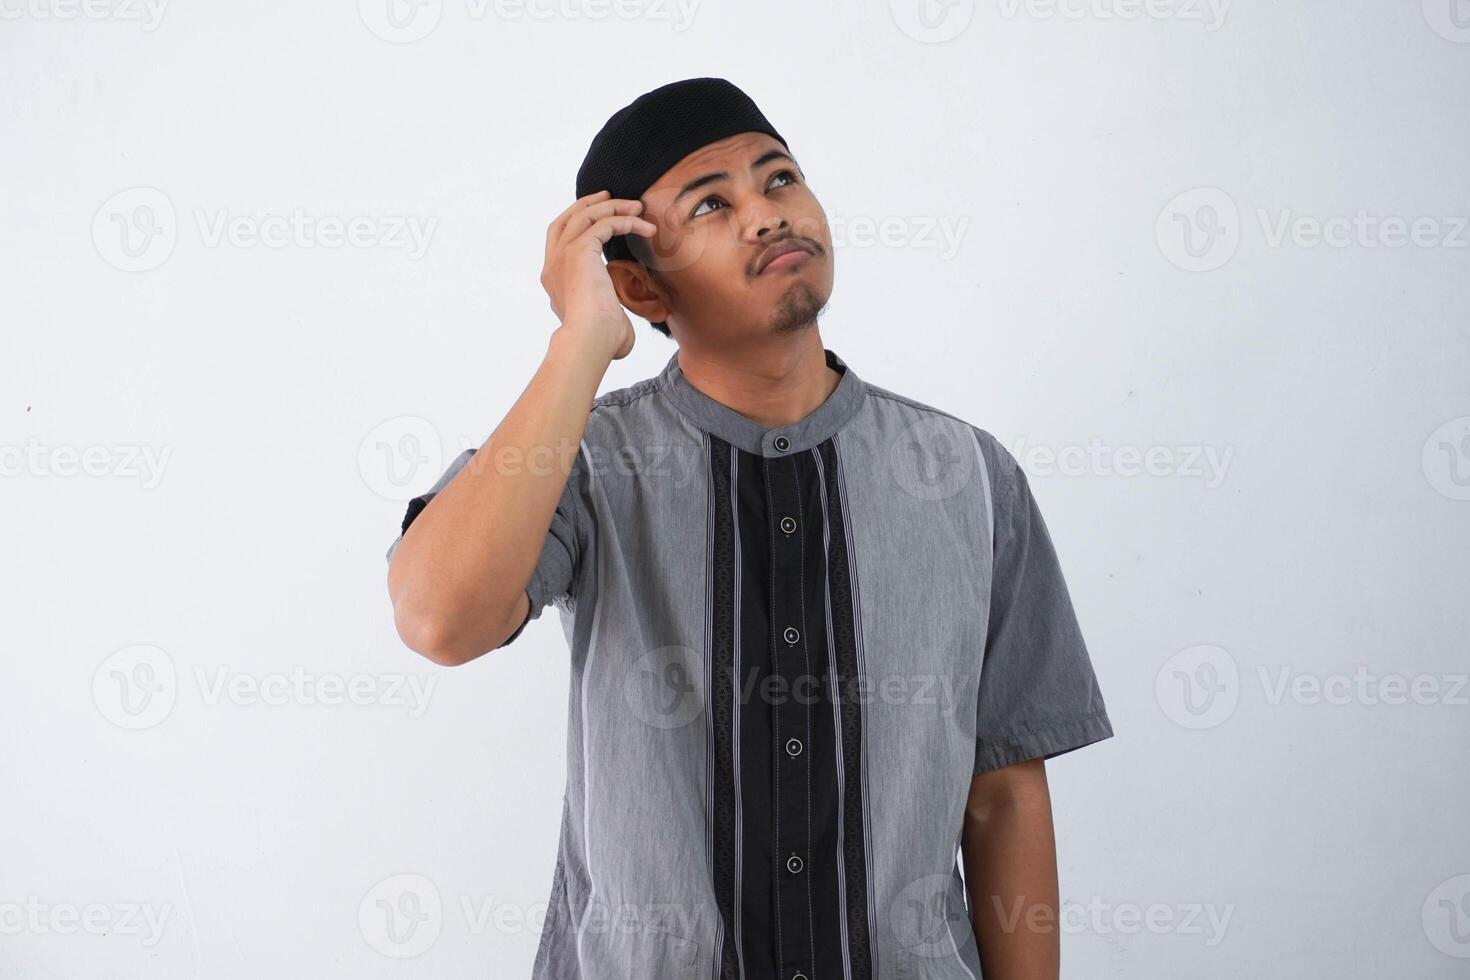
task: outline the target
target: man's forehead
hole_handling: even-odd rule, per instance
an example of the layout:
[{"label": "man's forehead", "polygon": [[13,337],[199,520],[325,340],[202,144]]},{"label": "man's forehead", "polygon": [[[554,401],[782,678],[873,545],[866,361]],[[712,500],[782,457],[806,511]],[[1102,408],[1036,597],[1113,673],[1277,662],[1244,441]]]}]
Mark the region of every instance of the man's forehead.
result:
[{"label": "man's forehead", "polygon": [[689,181],[715,171],[737,172],[746,170],[756,158],[772,149],[787,153],[785,145],[768,134],[759,132],[748,132],[726,137],[696,149],[681,159],[655,181],[645,192],[645,197],[655,193],[661,200],[670,198]]}]

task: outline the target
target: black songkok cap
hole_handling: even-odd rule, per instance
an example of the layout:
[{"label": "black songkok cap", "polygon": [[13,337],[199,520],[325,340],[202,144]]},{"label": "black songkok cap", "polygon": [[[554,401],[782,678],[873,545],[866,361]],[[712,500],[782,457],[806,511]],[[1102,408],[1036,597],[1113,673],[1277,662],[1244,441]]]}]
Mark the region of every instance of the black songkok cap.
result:
[{"label": "black songkok cap", "polygon": [[[744,91],[723,78],[701,77],[672,82],[646,93],[612,115],[596,135],[576,176],[576,198],[606,189],[613,198],[635,199],[683,157],[710,143],[742,132],[763,132],[788,145]],[[605,259],[633,259],[624,235],[614,235],[603,247]]]}]

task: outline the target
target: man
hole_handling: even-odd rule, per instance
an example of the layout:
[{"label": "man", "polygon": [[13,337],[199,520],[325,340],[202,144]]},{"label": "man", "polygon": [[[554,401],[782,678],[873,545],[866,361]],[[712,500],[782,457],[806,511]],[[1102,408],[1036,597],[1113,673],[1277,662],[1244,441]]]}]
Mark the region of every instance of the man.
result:
[{"label": "man", "polygon": [[[833,291],[833,247],[823,210],[784,140],[742,91],[724,79],[694,78],[657,88],[611,116],[577,174],[577,200],[548,228],[542,284],[560,321],[536,375],[480,450],[462,453],[428,492],[411,503],[388,559],[396,625],[407,646],[442,665],[462,664],[512,641],[553,602],[572,652],[567,783],[557,860],[532,980],[879,980],[932,977],[1031,980],[1058,977],[1057,874],[1044,760],[1113,734],[1048,533],[1021,468],[989,433],[947,413],[864,381],[821,340],[817,319]],[[660,375],[596,397],[608,363],[630,353],[635,335],[626,308],[678,343]]]}]

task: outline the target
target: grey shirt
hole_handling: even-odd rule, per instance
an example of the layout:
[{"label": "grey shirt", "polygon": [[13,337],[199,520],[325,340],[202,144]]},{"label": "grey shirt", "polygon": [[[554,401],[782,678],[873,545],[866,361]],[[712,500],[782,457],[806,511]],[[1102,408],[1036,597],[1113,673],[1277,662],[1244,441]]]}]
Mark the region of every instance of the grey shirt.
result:
[{"label": "grey shirt", "polygon": [[[767,429],[707,396],[687,381],[674,354],[659,375],[598,397],[527,590],[532,608],[510,642],[549,605],[556,605],[571,657],[566,787],[549,903],[531,980],[884,980],[981,977],[957,856],[971,776],[1028,759],[1050,758],[1113,735],[1053,545],[1022,469],[990,433],[948,413],[865,382],[830,349],[826,362],[843,376],[827,400],[799,422]],[[475,453],[467,449],[407,511],[404,529]]]}]

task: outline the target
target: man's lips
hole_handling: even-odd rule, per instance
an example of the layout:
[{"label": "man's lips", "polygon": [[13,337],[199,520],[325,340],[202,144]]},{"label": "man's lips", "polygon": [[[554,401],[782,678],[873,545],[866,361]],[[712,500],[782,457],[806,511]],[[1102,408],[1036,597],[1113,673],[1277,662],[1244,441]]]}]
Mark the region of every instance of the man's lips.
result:
[{"label": "man's lips", "polygon": [[789,240],[772,246],[761,255],[757,267],[757,275],[769,269],[777,269],[796,264],[812,257],[814,251],[802,241]]}]

